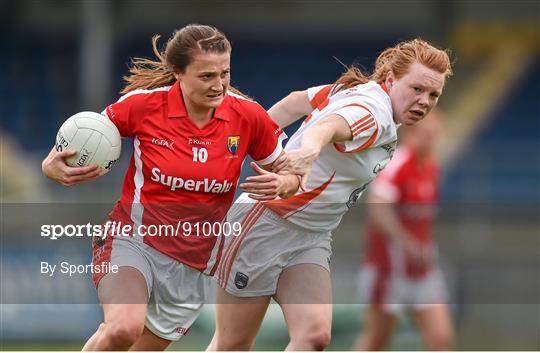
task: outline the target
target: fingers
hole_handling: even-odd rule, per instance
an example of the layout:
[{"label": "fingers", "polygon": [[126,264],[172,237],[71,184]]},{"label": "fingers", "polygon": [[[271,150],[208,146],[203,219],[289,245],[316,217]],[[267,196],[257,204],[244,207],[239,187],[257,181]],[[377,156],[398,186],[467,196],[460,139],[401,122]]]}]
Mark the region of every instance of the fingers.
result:
[{"label": "fingers", "polygon": [[71,150],[67,150],[60,152],[56,153],[52,162],[53,166],[56,165],[55,168],[59,168],[64,177],[81,176],[88,174],[93,173],[97,171],[99,176],[101,169],[98,165],[94,164],[82,167],[71,167],[66,163],[65,158],[76,154],[78,152]]},{"label": "fingers", "polygon": [[300,187],[302,191],[306,191],[307,187],[307,183],[309,174],[306,174],[302,176],[301,180]]},{"label": "fingers", "polygon": [[253,170],[260,175],[267,174],[271,173],[267,171],[260,167],[257,163],[253,162],[250,163],[252,164],[250,164]]},{"label": "fingers", "polygon": [[88,173],[80,175],[71,176],[65,177],[59,181],[64,185],[67,186],[72,186],[80,184],[94,179],[100,176],[102,171],[99,167],[98,169]]},{"label": "fingers", "polygon": [[277,197],[276,196],[275,194],[271,195],[264,195],[252,194],[248,194],[248,198],[249,197],[252,199],[259,201],[268,201],[273,200]]},{"label": "fingers", "polygon": [[276,173],[286,168],[288,163],[287,157],[288,156],[284,155],[280,157],[273,163],[272,170],[275,174]]},{"label": "fingers", "polygon": [[42,161],[42,170],[45,176],[66,186],[71,186],[83,183],[94,179],[103,174],[104,170],[100,167],[98,165],[92,164],[88,166],[80,167],[72,167],[67,164],[65,158],[76,154],[78,152],[71,150],[69,150],[58,152],[53,148],[47,157]]},{"label": "fingers", "polygon": [[70,177],[75,176],[83,176],[87,174],[93,173],[97,171],[99,176],[101,172],[101,168],[94,164],[92,164],[87,166],[81,167],[74,167],[66,166],[66,168],[64,172],[66,176]]},{"label": "fingers", "polygon": [[255,191],[260,190],[270,189],[274,191],[278,189],[280,185],[279,180],[279,176],[273,173],[269,173],[267,174],[247,177],[245,182],[239,185],[245,192],[252,192],[251,190]]},{"label": "fingers", "polygon": [[267,181],[263,181],[251,180],[247,182],[240,184],[240,188],[245,192],[258,192],[262,190],[273,190],[274,192],[279,188],[279,184],[277,180],[273,179],[271,179]]},{"label": "fingers", "polygon": [[270,182],[277,179],[277,175],[273,173],[269,173],[267,174],[255,176],[250,176],[246,178],[246,181],[249,182],[258,182],[256,183]]},{"label": "fingers", "polygon": [[241,183],[240,188],[245,192],[252,192],[256,191],[258,192],[264,190],[272,190],[276,191],[278,186],[277,184],[271,183]]},{"label": "fingers", "polygon": [[274,181],[261,183],[257,182],[249,182],[240,184],[241,191],[248,193],[250,198],[260,201],[268,200],[272,200],[276,198],[278,194],[278,185],[277,181],[273,180]]},{"label": "fingers", "polygon": [[[250,198],[259,201],[273,200],[277,197],[278,193],[279,186],[278,177],[275,173],[271,173],[264,170],[263,171],[267,174],[263,174],[246,178],[246,182],[240,184],[241,191],[248,193]],[[263,169],[259,167],[259,169]]]},{"label": "fingers", "polygon": [[263,188],[243,187],[241,186],[242,191],[248,193],[254,193],[263,195],[268,195],[273,194],[273,195],[277,194],[277,192],[276,188],[271,188],[269,187]]},{"label": "fingers", "polygon": [[62,168],[64,173],[68,176],[72,176],[81,175],[93,172],[100,168],[97,164],[91,164],[87,166],[81,167],[72,167],[67,164],[64,159],[74,155],[78,152],[71,150],[67,150],[65,151],[59,152],[55,155],[55,159],[62,159],[62,163],[65,168]]},{"label": "fingers", "polygon": [[64,150],[66,151],[57,152],[55,156],[57,158],[63,158],[61,159],[75,155],[77,152],[78,151],[70,150]]}]

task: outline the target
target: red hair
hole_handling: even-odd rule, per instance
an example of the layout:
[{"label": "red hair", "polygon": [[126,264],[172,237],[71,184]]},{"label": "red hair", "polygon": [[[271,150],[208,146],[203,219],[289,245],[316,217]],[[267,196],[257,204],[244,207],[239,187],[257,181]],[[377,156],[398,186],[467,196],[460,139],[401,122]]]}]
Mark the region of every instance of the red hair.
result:
[{"label": "red hair", "polygon": [[419,63],[429,68],[442,74],[447,78],[452,74],[452,70],[448,50],[439,49],[419,38],[408,41],[401,42],[393,47],[385,49],[376,59],[374,72],[369,76],[365,75],[358,67],[354,66],[349,67],[345,73],[335,82],[338,91],[352,87],[359,84],[367,83],[370,79],[380,83],[384,81],[388,72],[392,71],[397,79],[406,74],[413,63]]}]

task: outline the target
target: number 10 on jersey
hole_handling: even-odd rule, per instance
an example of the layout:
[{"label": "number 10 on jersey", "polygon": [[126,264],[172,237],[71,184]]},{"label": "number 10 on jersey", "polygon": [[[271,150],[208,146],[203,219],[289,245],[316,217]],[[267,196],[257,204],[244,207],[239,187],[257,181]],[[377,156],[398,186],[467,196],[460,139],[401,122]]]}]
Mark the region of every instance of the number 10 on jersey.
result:
[{"label": "number 10 on jersey", "polygon": [[208,153],[206,148],[204,148],[192,147],[193,157],[193,161],[196,162],[204,163],[207,161],[208,157]]}]

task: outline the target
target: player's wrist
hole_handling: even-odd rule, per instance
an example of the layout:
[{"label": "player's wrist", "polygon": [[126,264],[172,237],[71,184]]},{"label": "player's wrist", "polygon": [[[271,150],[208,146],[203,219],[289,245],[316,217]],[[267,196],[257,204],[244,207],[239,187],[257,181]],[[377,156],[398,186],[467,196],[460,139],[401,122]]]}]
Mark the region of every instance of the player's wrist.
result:
[{"label": "player's wrist", "polygon": [[298,175],[292,174],[286,174],[288,175],[283,175],[280,177],[284,178],[284,184],[285,186],[283,192],[279,193],[279,197],[283,199],[289,198],[290,197],[294,195],[298,190],[300,186],[300,178]]}]

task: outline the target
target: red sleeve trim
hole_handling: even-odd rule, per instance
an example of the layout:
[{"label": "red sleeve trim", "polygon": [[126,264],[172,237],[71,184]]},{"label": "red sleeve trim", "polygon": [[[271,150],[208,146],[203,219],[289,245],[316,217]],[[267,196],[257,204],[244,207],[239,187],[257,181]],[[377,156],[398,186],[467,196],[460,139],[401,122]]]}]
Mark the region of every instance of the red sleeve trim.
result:
[{"label": "red sleeve trim", "polygon": [[358,136],[363,132],[373,127],[378,124],[377,123],[376,121],[370,114],[369,117],[363,123],[359,125],[354,128],[351,127],[352,135],[353,133],[353,138]]},{"label": "red sleeve trim", "polygon": [[375,126],[376,128],[374,132],[369,139],[369,140],[359,147],[355,149],[350,151],[346,151],[346,149],[343,145],[336,143],[334,143],[334,147],[340,152],[345,153],[354,153],[359,152],[368,148],[373,144],[377,137],[378,132],[379,128],[377,123]]},{"label": "red sleeve trim", "polygon": [[360,125],[364,123],[370,119],[367,118],[371,117],[371,114],[368,114],[366,115],[350,126],[351,130],[354,129]]}]

